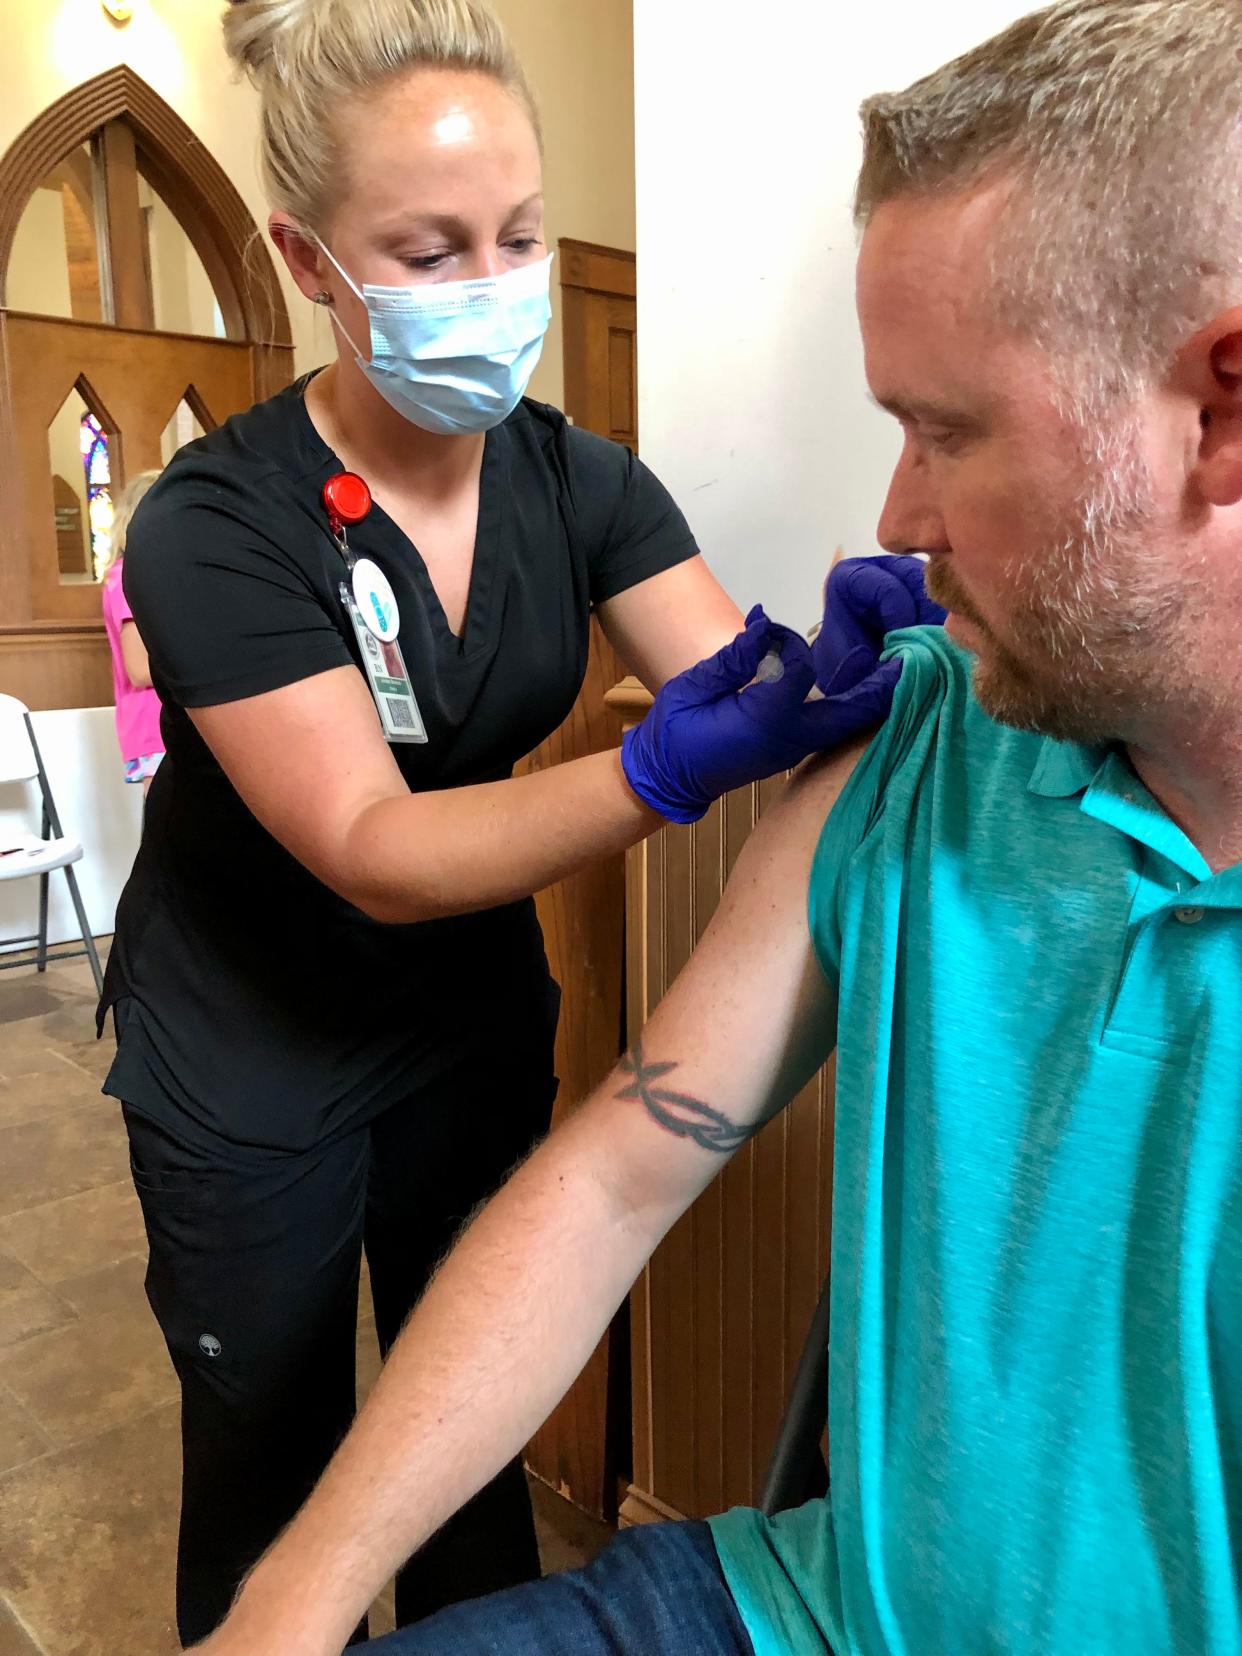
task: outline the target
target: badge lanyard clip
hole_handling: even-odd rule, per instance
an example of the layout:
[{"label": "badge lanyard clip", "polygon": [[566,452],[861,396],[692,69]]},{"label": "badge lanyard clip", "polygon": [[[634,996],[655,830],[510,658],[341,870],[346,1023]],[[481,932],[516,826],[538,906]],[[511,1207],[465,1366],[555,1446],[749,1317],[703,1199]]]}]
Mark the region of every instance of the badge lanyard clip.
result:
[{"label": "badge lanyard clip", "polygon": [[330,532],[343,559],[350,580],[338,582],[338,592],[355,632],[364,669],[387,741],[427,743],[428,737],[398,641],[400,618],[395,595],[380,567],[367,557],[358,558],[348,545],[347,528],[362,522],[370,512],[372,500],[368,486],[359,475],[342,471],[327,480],[321,493]]}]

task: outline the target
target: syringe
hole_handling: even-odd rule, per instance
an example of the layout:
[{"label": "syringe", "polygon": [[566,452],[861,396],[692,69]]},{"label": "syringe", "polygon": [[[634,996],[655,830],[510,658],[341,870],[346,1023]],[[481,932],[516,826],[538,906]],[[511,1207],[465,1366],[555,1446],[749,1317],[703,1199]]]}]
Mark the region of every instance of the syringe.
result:
[{"label": "syringe", "polygon": [[[767,653],[761,661],[756,671],[754,683],[778,683],[783,679],[785,669],[778,651],[773,650]],[[814,684],[807,695],[806,700],[812,701],[823,699],[823,692]]]}]

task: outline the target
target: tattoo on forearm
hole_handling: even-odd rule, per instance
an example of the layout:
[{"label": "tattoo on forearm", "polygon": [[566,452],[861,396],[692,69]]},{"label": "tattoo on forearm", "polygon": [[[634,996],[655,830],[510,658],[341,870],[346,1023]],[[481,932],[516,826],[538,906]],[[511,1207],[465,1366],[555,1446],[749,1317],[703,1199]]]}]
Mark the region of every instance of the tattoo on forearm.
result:
[{"label": "tattoo on forearm", "polygon": [[623,1101],[640,1101],[656,1123],[677,1137],[690,1139],[706,1150],[724,1155],[731,1154],[750,1139],[760,1124],[741,1128],[727,1117],[691,1095],[660,1086],[659,1082],[678,1067],[677,1061],[646,1063],[643,1058],[640,1043],[635,1043],[633,1050],[622,1059],[621,1068],[635,1079],[616,1095]]}]

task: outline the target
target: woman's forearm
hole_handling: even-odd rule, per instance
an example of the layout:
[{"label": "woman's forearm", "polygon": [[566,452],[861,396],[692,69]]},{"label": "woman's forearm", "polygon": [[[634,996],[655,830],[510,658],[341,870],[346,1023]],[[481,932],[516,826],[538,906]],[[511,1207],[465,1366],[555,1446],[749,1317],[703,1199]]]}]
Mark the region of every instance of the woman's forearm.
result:
[{"label": "woman's forearm", "polygon": [[137,689],[151,688],[152,682],[148,654],[134,621],[125,621],[120,628],[120,640],[123,664],[131,685]]},{"label": "woman's forearm", "polygon": [[520,899],[640,841],[661,825],[662,819],[639,800],[626,783],[617,749],[499,782],[377,800],[360,813],[350,832],[344,859],[350,900],[372,917],[390,923],[412,922],[488,908]]}]

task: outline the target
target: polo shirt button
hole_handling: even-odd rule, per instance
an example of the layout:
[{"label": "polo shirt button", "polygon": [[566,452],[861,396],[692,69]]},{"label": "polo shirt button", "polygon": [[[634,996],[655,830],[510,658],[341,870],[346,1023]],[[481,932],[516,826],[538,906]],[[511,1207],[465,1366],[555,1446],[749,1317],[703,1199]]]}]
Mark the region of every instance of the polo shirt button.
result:
[{"label": "polo shirt button", "polygon": [[1185,925],[1193,925],[1198,923],[1204,918],[1205,908],[1196,906],[1186,906],[1174,909],[1174,916],[1177,921]]}]

